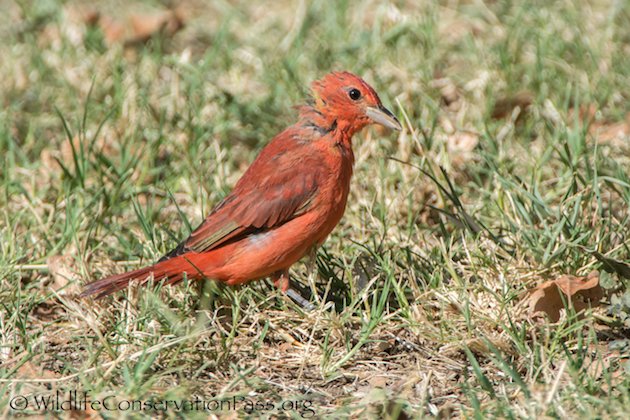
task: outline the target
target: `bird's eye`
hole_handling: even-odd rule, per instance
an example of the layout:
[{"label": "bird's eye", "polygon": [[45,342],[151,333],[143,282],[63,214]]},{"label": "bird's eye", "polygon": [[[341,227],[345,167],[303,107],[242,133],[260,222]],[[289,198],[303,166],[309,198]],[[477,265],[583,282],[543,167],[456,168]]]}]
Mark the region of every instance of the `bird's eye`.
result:
[{"label": "bird's eye", "polygon": [[351,99],[356,101],[357,100],[361,98],[361,93],[358,89],[352,88],[354,89],[349,90],[348,94]]}]

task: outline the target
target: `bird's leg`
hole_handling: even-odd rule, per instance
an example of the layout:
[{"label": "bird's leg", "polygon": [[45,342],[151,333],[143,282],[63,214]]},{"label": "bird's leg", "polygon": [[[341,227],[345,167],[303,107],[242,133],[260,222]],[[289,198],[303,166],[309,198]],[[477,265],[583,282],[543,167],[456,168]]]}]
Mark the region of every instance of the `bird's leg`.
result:
[{"label": "bird's leg", "polygon": [[316,274],[317,266],[317,251],[318,247],[317,245],[313,245],[308,252],[307,257],[308,257],[308,261],[307,268],[309,276],[310,278],[315,272]]},{"label": "bird's leg", "polygon": [[284,270],[273,273],[271,277],[273,281],[275,286],[280,289],[285,294],[290,287],[290,279],[289,275],[288,270]]},{"label": "bird's leg", "polygon": [[310,287],[313,295],[319,302],[319,296],[317,290],[316,281],[318,273],[317,260],[317,251],[318,247],[317,245],[313,245],[307,254],[308,258],[308,262],[306,263],[307,275],[307,280]]},{"label": "bird's leg", "polygon": [[290,279],[288,270],[282,270],[272,274],[271,277],[273,281],[275,286],[279,288],[285,294],[307,311],[312,311],[316,308],[297,291],[290,287]]}]

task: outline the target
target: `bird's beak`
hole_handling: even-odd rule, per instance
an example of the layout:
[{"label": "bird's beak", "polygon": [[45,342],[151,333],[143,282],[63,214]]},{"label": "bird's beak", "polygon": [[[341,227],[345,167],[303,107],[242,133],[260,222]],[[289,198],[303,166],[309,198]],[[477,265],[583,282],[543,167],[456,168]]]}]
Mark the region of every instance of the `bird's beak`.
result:
[{"label": "bird's beak", "polygon": [[398,131],[402,131],[402,126],[398,120],[391,112],[381,105],[377,107],[367,107],[366,111],[366,115],[375,123],[394,130]]}]

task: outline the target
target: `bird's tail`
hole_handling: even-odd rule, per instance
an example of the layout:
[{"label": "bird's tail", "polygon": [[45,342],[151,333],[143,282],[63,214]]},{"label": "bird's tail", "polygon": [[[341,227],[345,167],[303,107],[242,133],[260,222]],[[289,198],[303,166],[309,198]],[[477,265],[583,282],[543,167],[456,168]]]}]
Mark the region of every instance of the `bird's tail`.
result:
[{"label": "bird's tail", "polygon": [[131,281],[138,280],[142,286],[147,284],[152,277],[154,280],[159,281],[166,279],[165,284],[173,284],[183,280],[185,275],[189,279],[196,279],[204,277],[201,272],[189,258],[182,256],[163,261],[151,266],[97,280],[86,285],[84,291],[79,295],[82,297],[93,295],[98,299],[123,289],[127,287]]}]

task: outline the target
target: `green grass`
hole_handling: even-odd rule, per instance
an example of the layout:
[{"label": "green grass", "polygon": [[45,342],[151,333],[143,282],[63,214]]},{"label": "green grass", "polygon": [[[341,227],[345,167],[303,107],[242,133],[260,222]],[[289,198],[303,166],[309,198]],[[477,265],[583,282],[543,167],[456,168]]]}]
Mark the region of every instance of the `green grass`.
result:
[{"label": "green grass", "polygon": [[[85,29],[76,2],[8,2],[0,20],[0,263],[0,414],[17,414],[10,402],[17,396],[33,397],[76,390],[99,400],[207,400],[213,413],[234,411],[226,401],[238,400],[239,415],[397,418],[433,416],[524,418],[553,417],[622,418],[630,401],[627,279],[630,187],[628,133],[616,140],[597,136],[575,110],[595,105],[595,125],[622,122],[630,109],[630,14],[622,2],[449,2],[448,6],[402,2],[283,2],[273,7],[242,2],[181,1],[187,26],[174,36],[158,35],[145,44],[128,48],[108,43],[100,28]],[[75,297],[83,283],[154,261],[176,244],[225,196],[263,145],[297,117],[292,107],[304,101],[309,83],[330,71],[346,69],[363,76],[406,126],[400,135],[368,129],[355,137],[355,174],[346,215],[310,265],[305,261],[292,267],[293,280],[314,292],[315,313],[305,313],[264,280],[233,289],[214,283],[130,289],[98,302]],[[562,274],[583,275],[599,269],[609,293],[602,306],[580,317],[570,311],[555,325],[528,319],[523,292]],[[162,3],[109,1],[98,5],[103,14],[124,21],[127,14],[163,11]],[[533,99],[528,111],[492,119],[495,103],[524,91]],[[72,274],[68,282],[54,278],[54,256],[64,256]],[[454,142],[466,131],[479,141],[459,147]],[[171,406],[163,415],[176,418],[181,412]],[[191,411],[190,415],[205,419],[209,411]],[[117,417],[116,412],[99,411],[104,418]],[[127,411],[132,418],[152,412]]]}]

